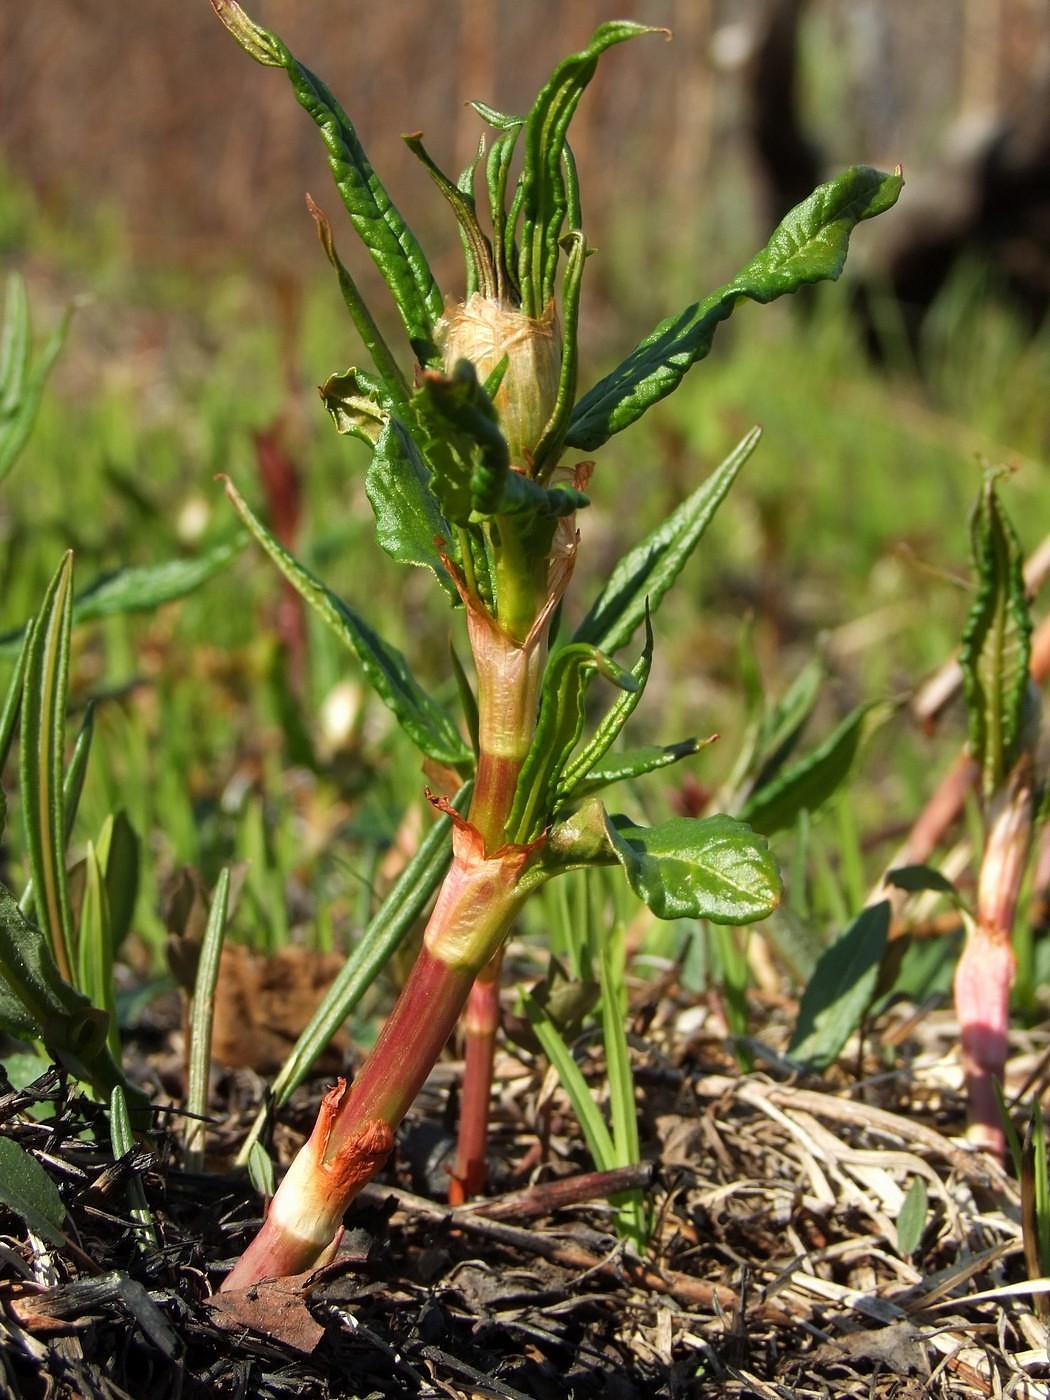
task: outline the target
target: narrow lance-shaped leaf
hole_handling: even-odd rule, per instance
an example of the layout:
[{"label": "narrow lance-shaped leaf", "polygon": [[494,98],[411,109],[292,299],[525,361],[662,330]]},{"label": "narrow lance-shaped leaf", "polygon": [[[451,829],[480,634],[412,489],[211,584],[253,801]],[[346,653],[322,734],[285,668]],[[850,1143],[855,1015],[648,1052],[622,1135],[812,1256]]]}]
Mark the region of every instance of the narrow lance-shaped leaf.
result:
[{"label": "narrow lance-shaped leaf", "polygon": [[66,981],[73,981],[73,925],[66,871],[66,846],[63,783],[64,745],[72,604],[72,553],[66,555],[50,585],[32,631],[24,684],[20,754],[20,770],[27,852],[41,917],[51,940],[57,966]]},{"label": "narrow lance-shaped leaf", "polygon": [[287,579],[334,632],[356,654],[369,681],[411,739],[428,756],[441,763],[456,766],[471,762],[471,752],[457,730],[453,717],[425,692],[413,675],[403,654],[382,639],[361,616],[323,584],[315,575],[285,550],[254,514],[229,480],[224,478],[226,491],[238,514]]},{"label": "narrow lance-shaped leaf", "polygon": [[317,125],[327,150],[330,169],[352,223],[389,286],[415,354],[423,365],[439,364],[441,359],[433,340],[433,326],[442,313],[444,300],[420,247],[374,171],[350,119],[321,80],[298,62],[279,38],[253,22],[235,0],[211,0],[216,14],[245,50],[262,65],[284,67],[297,98]]},{"label": "narrow lance-shaped leaf", "polygon": [[93,842],[87,841],[84,860],[85,878],[77,945],[78,969],[78,984],[95,1006],[105,1011],[110,1016],[106,1042],[115,1060],[120,1058],[120,1042],[115,1013],[115,997],[113,979],[114,950],[107,889],[102,868]]},{"label": "narrow lance-shaped leaf", "polygon": [[[306,1078],[316,1060],[382,970],[399,944],[419,920],[445,875],[451,861],[451,818],[443,814],[438,818],[390,890],[297,1041],[272,1087],[273,1102],[280,1107]],[[241,1164],[246,1163],[265,1121],[265,1112],[258,1118],[238,1159]],[[453,809],[464,814],[473,791],[472,780],[463,785],[452,800]]]},{"label": "narrow lance-shaped leaf", "polygon": [[[222,571],[245,547],[248,536],[239,532],[236,536],[193,558],[167,560],[157,564],[127,567],[101,576],[74,598],[72,608],[72,625],[131,612],[153,610],[167,603],[182,599]],[[0,654],[10,654],[23,643],[27,628],[0,637]]]},{"label": "narrow lance-shaped leaf", "polygon": [[605,757],[586,770],[586,775],[572,788],[571,797],[576,800],[588,797],[619,782],[632,781],[693,756],[715,740],[714,736],[704,740],[691,738],[667,745],[649,745],[617,752]]},{"label": "narrow lance-shaped leaf", "polygon": [[[67,847],[74,826],[85,779],[94,731],[94,717],[95,705],[92,701],[88,706],[65,773],[62,786],[63,804],[63,829]],[[35,908],[36,888],[31,875],[23,889],[20,905],[22,911],[31,917]]]},{"label": "narrow lance-shaped leaf", "polygon": [[626,643],[650,611],[655,611],[693,552],[762,433],[755,427],[700,487],[638,545],[633,548],[614,566],[608,581],[573,636],[573,642],[589,642],[610,654]]},{"label": "narrow lance-shaped leaf", "polygon": [[866,167],[854,167],[818,189],[785,217],[765,248],[732,281],[702,301],[663,321],[616,369],[585,394],[576,406],[566,439],[569,446],[590,452],[632,423],[654,404],[674,390],[690,367],[708,353],[717,327],[744,298],[764,304],[810,283],[837,279],[844,265],[850,234],[857,223],[882,213],[896,202],[904,181],[899,172],[890,176]]},{"label": "narrow lance-shaped leaf", "polygon": [[967,621],[960,658],[968,716],[971,754],[980,767],[983,791],[987,797],[1000,787],[1016,761],[1023,735],[1029,666],[1031,625],[1023,574],[1023,556],[1017,536],[998,499],[994,474],[987,475],[970,525],[978,590]]},{"label": "narrow lance-shaped leaf", "polygon": [[802,811],[815,812],[827,802],[847,778],[863,741],[892,714],[895,706],[888,702],[871,702],[859,707],[844,719],[820,746],[774,776],[770,781],[750,794],[739,810],[740,818],[767,836],[792,827]]},{"label": "narrow lance-shaped leaf", "polygon": [[547,825],[562,772],[583,733],[586,695],[591,677],[600,670],[624,691],[637,691],[638,683],[634,677],[587,644],[575,644],[563,648],[550,659],[544,674],[539,715],[533,740],[519,776],[513,807],[506,824],[509,840],[526,845]]},{"label": "narrow lance-shaped leaf", "polygon": [[653,29],[625,21],[611,21],[597,27],[586,49],[563,60],[539,93],[526,121],[524,135],[524,162],[519,184],[521,195],[521,225],[518,273],[523,311],[537,318],[554,295],[559,246],[568,200],[562,168],[563,150],[568,127],[582,94],[594,74],[600,56],[607,48]]},{"label": "narrow lance-shaped leaf", "polygon": [[0,335],[0,481],[11,470],[28,439],[38,411],[47,379],[64,344],[74,307],[68,308],[37,360],[30,369],[31,341],[29,314],[24,282],[16,273],[8,278],[3,331]]}]

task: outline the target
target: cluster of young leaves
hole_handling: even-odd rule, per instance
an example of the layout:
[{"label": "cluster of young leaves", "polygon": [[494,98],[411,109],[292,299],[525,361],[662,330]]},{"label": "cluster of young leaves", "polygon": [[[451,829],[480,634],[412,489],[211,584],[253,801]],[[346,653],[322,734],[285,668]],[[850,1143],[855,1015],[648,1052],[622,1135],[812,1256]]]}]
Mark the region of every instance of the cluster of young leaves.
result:
[{"label": "cluster of young leaves", "polygon": [[[523,118],[474,105],[497,134],[456,182],[439,171],[417,135],[407,141],[450,203],[466,253],[467,292],[506,300],[538,318],[558,299],[564,344],[556,401],[526,469],[514,471],[493,401],[507,365],[499,365],[483,383],[469,362],[442,372],[438,325],[446,305],[420,246],[377,177],[350,119],[326,87],[273,34],[254,23],[234,0],[211,0],[217,15],[253,59],[284,71],[326,145],[332,176],[354,229],[385,278],[416,365],[409,371],[388,345],[335,248],[331,225],[310,201],[325,251],[373,367],[334,374],[321,391],[338,430],[360,438],[372,452],[365,487],[375,513],[379,543],[396,561],[430,568],[455,603],[458,585],[499,619],[497,554],[513,538],[526,569],[547,557],[557,518],[587,505],[581,493],[547,485],[566,447],[591,452],[675,389],[688,369],[708,353],[717,327],[744,300],[767,302],[807,284],[840,276],[853,227],[893,205],[902,179],[859,166],[821,187],[783,221],[768,244],[731,282],[655,328],[615,370],[577,400],[577,317],[586,251],[575,167],[567,141],[568,124],[604,50],[649,30],[623,21],[600,25],[586,48],[561,63]],[[613,747],[644,689],[652,658],[651,616],[681,572],[759,437],[755,430],[673,514],[619,562],[574,635],[555,644],[545,675],[535,732],[506,829],[507,840],[528,844],[547,832],[546,852],[535,868],[537,880],[578,865],[619,863],[636,891],[663,917],[695,916],[744,922],[767,913],[779,898],[779,874],[762,838],[726,816],[647,829],[608,814],[594,793],[620,779],[642,776],[697,750],[696,740],[613,756]],[[356,655],[367,677],[422,753],[469,779],[474,755],[465,738],[473,698],[463,684],[468,720],[464,727],[413,678],[407,659],[278,543],[231,484],[226,486],[236,510],[279,568]],[[588,689],[599,674],[616,686],[616,699],[592,733],[585,734]],[[644,651],[629,669],[612,659],[644,627]],[[773,793],[751,814],[771,831],[780,824]],[[833,746],[833,765],[864,727],[860,716]],[[489,229],[479,219],[474,182],[483,165]],[[433,863],[422,876],[429,894],[441,877]],[[517,151],[523,168],[512,187],[510,166]]]}]

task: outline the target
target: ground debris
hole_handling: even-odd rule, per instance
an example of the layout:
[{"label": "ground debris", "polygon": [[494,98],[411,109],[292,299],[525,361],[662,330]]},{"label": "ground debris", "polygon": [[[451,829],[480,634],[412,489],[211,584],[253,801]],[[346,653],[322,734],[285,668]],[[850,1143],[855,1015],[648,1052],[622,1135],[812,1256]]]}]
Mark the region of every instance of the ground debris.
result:
[{"label": "ground debris", "polygon": [[[0,1392],[29,1397],[217,1396],[404,1397],[570,1397],[574,1400],[640,1400],[816,1396],[909,1400],[930,1397],[1050,1397],[1045,1331],[1026,1296],[1016,1185],[999,1167],[961,1142],[962,1103],[943,1088],[891,1079],[884,1092],[845,1074],[804,1082],[776,1067],[740,1075],[719,1050],[693,1041],[685,1054],[638,1051],[646,1164],[619,1176],[592,1172],[566,1104],[528,1057],[507,1055],[495,1134],[494,1195],[458,1209],[414,1191],[407,1159],[363,1192],[335,1261],[310,1275],[218,1296],[214,1290],[258,1223],[259,1206],[242,1175],[220,1169],[197,1175],[179,1169],[176,1124],[162,1118],[150,1144],[113,1163],[101,1111],[58,1073],[0,1099],[0,1129],[33,1155],[56,1184],[67,1212],[63,1246],[40,1240],[0,1207]],[[640,1259],[617,1238],[608,1194],[635,1187],[650,1193],[654,1222],[651,1249]],[[248,1082],[229,1074],[219,1084],[223,1114],[211,1145],[233,1143],[256,1110]],[[902,1202],[917,1177],[925,1184],[928,1216],[910,1255],[900,1252],[896,1226]],[[316,1109],[323,1085],[291,1103],[279,1132],[292,1148]],[[444,1073],[423,1096],[417,1120],[440,1124],[451,1074]],[[150,1223],[132,1209],[131,1183]]]}]

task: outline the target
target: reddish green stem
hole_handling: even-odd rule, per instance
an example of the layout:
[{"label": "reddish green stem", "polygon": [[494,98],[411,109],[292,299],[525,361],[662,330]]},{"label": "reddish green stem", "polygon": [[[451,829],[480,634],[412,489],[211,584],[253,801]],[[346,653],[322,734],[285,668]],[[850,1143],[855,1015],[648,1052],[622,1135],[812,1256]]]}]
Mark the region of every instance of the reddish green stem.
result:
[{"label": "reddish green stem", "polygon": [[456,1206],[482,1192],[487,1174],[487,1151],[489,1116],[496,1038],[500,1022],[500,977],[502,966],[502,949],[480,973],[472,988],[463,1019],[465,1050],[465,1065],[460,1108],[460,1119],[456,1158],[449,1187],[449,1202]]}]

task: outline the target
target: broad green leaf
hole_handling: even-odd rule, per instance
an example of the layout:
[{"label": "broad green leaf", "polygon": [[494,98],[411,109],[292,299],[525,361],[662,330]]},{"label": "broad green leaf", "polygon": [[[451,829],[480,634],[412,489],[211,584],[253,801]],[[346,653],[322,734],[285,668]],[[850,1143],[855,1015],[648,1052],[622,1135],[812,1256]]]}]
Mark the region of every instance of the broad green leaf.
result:
[{"label": "broad green leaf", "polygon": [[1001,787],[1017,759],[1024,736],[1030,652],[1031,621],[1023,576],[1023,555],[1017,536],[997,497],[995,473],[987,473],[971,522],[971,538],[978,590],[967,621],[960,658],[969,724],[970,753],[980,767],[983,791],[987,798]]},{"label": "broad green leaf", "polygon": [[116,1085],[121,1084],[138,1110],[147,1102],[140,1091],[128,1088],[119,1069],[106,1048],[107,1016],[89,1004],[88,999],[61,977],[46,935],[23,915],[12,893],[0,884],[0,1026],[19,1038],[40,1039],[51,1054],[84,1081],[108,1096]]},{"label": "broad green leaf", "polygon": [[74,980],[73,923],[67,879],[64,792],[64,746],[72,605],[72,553],[67,554],[48,588],[41,610],[33,625],[25,673],[20,746],[20,774],[27,853],[41,921],[48,933],[59,970],[67,981]]},{"label": "broad green leaf", "polygon": [[765,841],[740,822],[722,814],[703,819],[675,818],[653,828],[638,827],[622,816],[608,818],[606,826],[609,839],[633,889],[657,917],[664,919],[701,918],[720,923],[744,924],[767,917],[777,907],[782,895],[781,875]]},{"label": "broad green leaf", "polygon": [[58,1190],[39,1161],[12,1138],[0,1136],[0,1203],[18,1215],[32,1232],[53,1246],[61,1246],[64,1241],[62,1227],[66,1212]]},{"label": "broad green leaf", "polygon": [[536,730],[518,780],[513,807],[506,824],[509,839],[526,845],[548,824],[554,799],[563,770],[582,735],[586,713],[585,699],[591,678],[600,671],[623,690],[636,692],[638,684],[631,674],[612,663],[591,645],[573,644],[560,649],[549,661],[544,676]]},{"label": "broad green leaf", "polygon": [[[236,538],[230,539],[193,558],[168,560],[159,564],[127,567],[99,577],[73,599],[72,622],[76,625],[102,618],[139,611],[151,611],[164,604],[182,599],[222,571],[246,546],[247,536],[239,533]],[[0,637],[0,653],[11,654],[23,641],[28,629],[24,628]]]},{"label": "broad green leaf", "polygon": [[404,221],[372,167],[350,119],[320,79],[299,63],[278,37],[255,24],[234,0],[211,0],[216,13],[244,49],[261,64],[284,67],[297,98],[318,127],[328,154],[329,167],[350,219],[390,289],[414,351],[421,364],[440,364],[440,357],[433,341],[433,328],[443,311],[443,297],[416,239]]},{"label": "broad green leaf", "polygon": [[653,30],[625,21],[611,21],[597,27],[586,49],[563,60],[539,93],[525,123],[523,144],[524,162],[520,181],[520,249],[517,275],[525,314],[539,317],[554,296],[559,247],[569,201],[562,164],[566,133],[583,92],[595,73],[600,56],[608,47]]},{"label": "broad green leaf", "polygon": [[27,441],[37,414],[47,379],[66,339],[73,308],[68,309],[35,363],[30,368],[31,338],[29,313],[24,281],[15,273],[8,277],[3,330],[0,334],[0,481],[11,470]]},{"label": "broad green leaf", "polygon": [[429,568],[436,576],[451,599],[458,602],[457,590],[437,551],[435,539],[451,542],[453,532],[441,513],[428,485],[430,473],[410,435],[396,419],[390,419],[379,434],[366,479],[366,493],[375,514],[378,543],[397,562]]},{"label": "broad green leaf", "polygon": [[413,676],[402,653],[383,640],[367,622],[289,553],[257,518],[228,478],[225,483],[227,494],[244,523],[302,597],[357,656],[368,679],[408,735],[426,755],[441,763],[456,766],[471,762],[471,752],[456,727],[453,717],[425,692]]},{"label": "broad green leaf", "polygon": [[569,446],[590,452],[632,423],[654,404],[674,390],[690,367],[708,353],[717,327],[743,299],[766,303],[808,284],[838,278],[845,262],[850,234],[857,223],[882,213],[896,202],[904,181],[899,173],[888,175],[859,165],[820,187],[785,217],[765,248],[732,281],[702,301],[663,321],[615,370],[586,393],[576,405],[566,440]]},{"label": "broad green leaf", "polygon": [[625,644],[645,619],[648,610],[654,612],[691,555],[759,439],[762,430],[755,428],[750,431],[726,460],[687,499],[640,544],[627,553],[612,570],[609,580],[574,634],[573,642],[589,642],[609,654]]},{"label": "broad green leaf", "polygon": [[792,827],[802,811],[813,813],[822,807],[847,778],[862,742],[893,713],[895,706],[887,702],[871,702],[859,707],[843,720],[820,746],[780,772],[763,787],[751,793],[739,811],[740,818],[767,836]]},{"label": "broad green leaf", "polygon": [[889,901],[882,901],[863,910],[821,957],[801,999],[797,1025],[788,1050],[792,1058],[815,1070],[823,1070],[832,1064],[871,1006],[877,987],[881,963],[886,949],[890,924],[891,908]]}]

